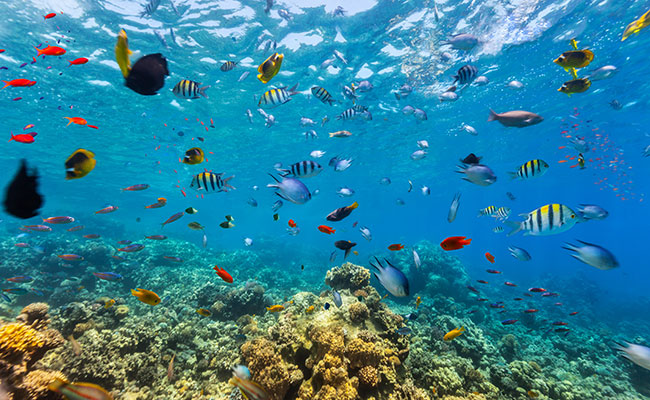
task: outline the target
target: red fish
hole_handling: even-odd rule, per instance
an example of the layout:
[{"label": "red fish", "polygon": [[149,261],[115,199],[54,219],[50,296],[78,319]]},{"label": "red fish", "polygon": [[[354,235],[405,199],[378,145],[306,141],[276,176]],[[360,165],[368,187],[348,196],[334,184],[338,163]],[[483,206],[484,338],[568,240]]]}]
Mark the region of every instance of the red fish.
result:
[{"label": "red fish", "polygon": [[158,208],[162,207],[166,205],[167,201],[166,199],[161,197],[161,198],[156,199],[158,200],[158,202],[144,207],[148,209],[154,208]]},{"label": "red fish", "polygon": [[392,251],[398,251],[403,249],[404,247],[404,245],[400,244],[392,244],[388,246],[388,249]]},{"label": "red fish", "polygon": [[58,14],[54,13],[48,13],[48,14],[44,16],[44,18],[45,20],[50,19],[56,16]]},{"label": "red fish", "polygon": [[486,259],[491,263],[494,263],[495,261],[495,259],[493,255],[492,255],[488,252],[486,252],[485,255]]},{"label": "red fish", "polygon": [[29,144],[34,142],[34,136],[33,136],[29,134],[21,134],[15,135],[11,132],[11,138],[9,141],[13,140],[20,143],[24,143]]},{"label": "red fish", "polygon": [[538,309],[528,309],[523,311],[526,313],[535,313],[539,311]]},{"label": "red fish", "polygon": [[489,284],[489,282],[484,280],[477,280],[478,283],[487,284]]},{"label": "red fish", "polygon": [[58,56],[62,55],[66,53],[66,50],[60,47],[54,46],[49,46],[49,45],[43,49],[38,49],[40,48],[35,47],[38,52],[37,57],[41,56],[42,55],[54,56]]},{"label": "red fish", "polygon": [[79,226],[72,227],[68,229],[67,230],[67,231],[72,232],[78,231],[84,229],[84,227],[83,225],[79,225]]},{"label": "red fish", "polygon": [[71,61],[69,59],[69,66],[76,65],[80,65],[85,64],[89,61],[87,58],[82,57]]},{"label": "red fish", "polygon": [[578,314],[580,312],[575,311],[577,312],[572,312],[568,315],[573,316],[574,316]]},{"label": "red fish", "polygon": [[22,79],[15,79],[8,81],[3,80],[1,81],[5,83],[5,86],[0,89],[3,89],[9,86],[16,87],[28,87],[32,86],[36,84],[36,81],[32,81],[28,79],[24,79],[20,78]]},{"label": "red fish", "polygon": [[120,189],[123,191],[140,191],[149,188],[149,185],[147,184],[137,184],[124,188]]},{"label": "red fish", "polygon": [[295,228],[297,225],[291,218],[288,222],[288,224],[291,228]]},{"label": "red fish", "polygon": [[0,54],[5,52],[7,50],[3,49],[0,49]]},{"label": "red fish", "polygon": [[65,126],[68,126],[73,123],[75,124],[82,125],[86,125],[87,123],[87,122],[84,118],[78,117],[62,117],[69,120],[69,123]]},{"label": "red fish", "polygon": [[534,287],[527,289],[530,291],[528,292],[539,293],[546,292],[547,290],[543,288],[539,288]]},{"label": "red fish", "polygon": [[553,322],[552,325],[557,326],[565,326],[569,324],[567,322],[559,321],[555,321],[557,322]]},{"label": "red fish", "polygon": [[97,126],[88,124],[87,126],[86,124],[87,127],[95,129],[99,129]]},{"label": "red fish", "polygon": [[95,212],[95,214],[105,214],[116,211],[119,208],[116,206],[109,206]]},{"label": "red fish", "polygon": [[487,269],[486,272],[493,274],[501,274],[502,272],[498,270],[491,269]]},{"label": "red fish", "polygon": [[336,230],[328,226],[324,225],[317,226],[319,231],[327,234],[331,234],[335,233]]},{"label": "red fish", "polygon": [[163,227],[167,224],[174,222],[181,218],[184,214],[184,212],[179,212],[171,216],[164,222],[162,224]]},{"label": "red fish", "polygon": [[513,287],[516,287],[517,285],[511,282],[507,281],[503,283],[505,284],[505,285]]},{"label": "red fish", "polygon": [[216,271],[217,275],[221,277],[225,282],[229,283],[233,283],[233,279],[231,275],[222,268],[219,267],[215,265],[215,267],[213,269]]},{"label": "red fish", "polygon": [[468,239],[464,236],[453,236],[447,238],[439,244],[443,249],[447,251],[456,250],[460,249],[467,245],[471,244],[472,239]]},{"label": "red fish", "polygon": [[27,243],[16,243],[15,245],[16,247],[27,248],[31,246]]},{"label": "red fish", "polygon": [[84,235],[83,237],[89,239],[95,239],[100,238],[100,235],[98,234],[86,234],[88,235]]},{"label": "red fish", "polygon": [[84,257],[79,255],[73,254],[64,254],[60,255],[57,255],[57,257],[61,258],[68,261],[80,261],[84,260]]}]

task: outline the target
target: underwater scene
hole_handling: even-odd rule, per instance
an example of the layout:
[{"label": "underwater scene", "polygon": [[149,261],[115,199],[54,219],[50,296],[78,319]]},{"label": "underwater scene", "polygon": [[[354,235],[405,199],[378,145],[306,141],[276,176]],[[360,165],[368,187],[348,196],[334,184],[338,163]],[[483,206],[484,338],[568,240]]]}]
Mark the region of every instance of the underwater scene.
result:
[{"label": "underwater scene", "polygon": [[644,198],[650,188],[650,99],[649,95],[650,4],[640,0],[5,0],[0,3],[0,102],[2,106],[0,248],[0,400],[462,400],[650,400],[650,276],[647,243],[650,214]]}]

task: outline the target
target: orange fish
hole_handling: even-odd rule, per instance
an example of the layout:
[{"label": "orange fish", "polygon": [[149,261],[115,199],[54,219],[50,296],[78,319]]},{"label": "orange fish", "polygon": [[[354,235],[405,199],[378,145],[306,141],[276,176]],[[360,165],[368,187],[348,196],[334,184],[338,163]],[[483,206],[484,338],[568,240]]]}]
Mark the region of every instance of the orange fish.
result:
[{"label": "orange fish", "polygon": [[20,143],[25,143],[29,144],[34,142],[34,138],[32,135],[28,134],[21,134],[15,135],[11,132],[11,138],[9,141],[13,140]]},{"label": "orange fish", "polygon": [[86,58],[82,57],[71,61],[69,59],[69,66],[74,65],[79,65],[86,64],[89,60]]},{"label": "orange fish", "polygon": [[73,254],[63,254],[61,255],[57,255],[57,257],[61,258],[67,261],[80,261],[84,260],[84,257],[79,255]]},{"label": "orange fish", "polygon": [[157,203],[152,204],[145,207],[145,208],[149,209],[154,208],[159,208],[165,206],[167,201],[166,199],[161,197],[157,199]]},{"label": "orange fish", "polygon": [[40,49],[36,47],[35,48],[38,52],[37,57],[41,56],[42,55],[54,56],[58,56],[62,55],[66,53],[66,50],[60,47],[54,46],[49,46],[49,44],[46,48],[42,49]]},{"label": "orange fish", "polygon": [[319,227],[318,225],[318,230],[324,233],[329,234],[335,233],[336,230],[328,226],[324,225],[320,225]]},{"label": "orange fish", "polygon": [[495,259],[493,255],[492,255],[488,252],[486,252],[485,255],[486,259],[491,263],[494,263],[495,261]]},{"label": "orange fish", "polygon": [[229,283],[233,283],[233,279],[231,275],[222,268],[219,267],[215,265],[215,267],[213,269],[216,271],[217,275],[221,277],[225,282]]},{"label": "orange fish", "polygon": [[398,251],[404,248],[404,245],[400,244],[392,244],[388,246],[388,249],[392,251]]},{"label": "orange fish", "polygon": [[62,117],[69,120],[69,123],[65,126],[68,126],[73,123],[75,124],[82,125],[86,125],[87,123],[87,122],[84,118],[78,117]]},{"label": "orange fish", "polygon": [[58,14],[54,13],[48,13],[48,14],[44,16],[44,18],[45,20],[50,19],[56,16]]},{"label": "orange fish", "polygon": [[468,239],[464,236],[453,236],[447,238],[440,243],[440,245],[443,249],[447,251],[460,249],[467,245],[471,244],[472,239]]},{"label": "orange fish", "polygon": [[9,86],[16,87],[28,87],[32,86],[36,84],[36,81],[32,81],[28,79],[24,79],[20,78],[22,79],[15,79],[8,81],[3,80],[1,81],[5,83],[5,86],[0,89],[3,89]]},{"label": "orange fish", "polygon": [[291,228],[295,228],[297,225],[291,218],[288,222],[288,224]]}]

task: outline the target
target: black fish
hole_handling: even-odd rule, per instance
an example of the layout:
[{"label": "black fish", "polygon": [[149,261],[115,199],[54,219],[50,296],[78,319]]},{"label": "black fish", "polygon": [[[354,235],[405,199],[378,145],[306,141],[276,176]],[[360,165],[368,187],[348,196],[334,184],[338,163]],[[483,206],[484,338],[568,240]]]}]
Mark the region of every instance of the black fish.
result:
[{"label": "black fish", "polygon": [[335,242],[335,247],[341,250],[345,250],[344,259],[348,256],[348,255],[352,247],[356,246],[358,244],[350,241],[340,240]]},{"label": "black fish", "polygon": [[22,219],[27,219],[38,215],[38,209],[43,205],[43,198],[38,192],[38,174],[36,169],[34,168],[31,175],[28,173],[26,160],[21,160],[21,166],[6,190],[3,204],[7,213]]},{"label": "black fish", "polygon": [[484,157],[481,157],[477,156],[473,153],[471,153],[463,159],[459,160],[463,163],[466,164],[474,165],[472,164],[479,164],[481,159]]},{"label": "black fish", "polygon": [[326,218],[329,221],[340,221],[350,215],[352,211],[358,207],[358,203],[354,202],[352,205],[344,207],[339,208],[331,212]]},{"label": "black fish", "polygon": [[458,81],[461,84],[469,84],[477,77],[478,69],[474,66],[468,64],[460,68],[457,73],[454,77],[454,83]]},{"label": "black fish", "polygon": [[165,76],[169,76],[167,61],[159,52],[141,57],[133,66],[126,80],[126,86],[138,93],[144,95],[154,95],[164,86]]}]

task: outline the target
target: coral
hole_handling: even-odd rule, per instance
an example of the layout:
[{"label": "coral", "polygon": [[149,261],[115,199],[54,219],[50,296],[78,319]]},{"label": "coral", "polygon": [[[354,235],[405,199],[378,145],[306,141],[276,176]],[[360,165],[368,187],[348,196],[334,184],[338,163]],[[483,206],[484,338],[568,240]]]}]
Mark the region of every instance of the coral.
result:
[{"label": "coral", "polygon": [[273,400],[282,400],[289,389],[290,383],[290,379],[287,367],[279,355],[273,343],[265,339],[257,339],[247,342],[241,348],[241,354],[252,374],[252,379],[266,389]]},{"label": "coral", "polygon": [[509,334],[502,336],[499,346],[500,351],[503,357],[507,360],[513,360],[518,354],[519,344],[515,335]]},{"label": "coral", "polygon": [[36,322],[44,328],[49,324],[50,320],[48,316],[49,305],[45,303],[32,303],[22,309],[20,314],[16,318],[16,320],[23,323],[28,325],[32,325]]},{"label": "coral", "polygon": [[349,312],[350,320],[356,323],[360,323],[366,320],[369,316],[369,309],[364,303],[360,302],[354,302],[349,307]]},{"label": "coral", "polygon": [[36,330],[21,323],[12,323],[0,326],[0,358],[12,362],[20,361],[22,358],[27,356],[34,351],[45,344]]},{"label": "coral", "polygon": [[30,399],[45,399],[49,397],[56,397],[48,388],[49,385],[54,382],[56,378],[64,380],[67,378],[61,372],[55,371],[34,370],[27,374],[24,379],[24,385]]},{"label": "coral", "polygon": [[349,289],[353,291],[364,288],[369,285],[370,277],[370,271],[366,268],[347,262],[340,266],[331,269],[326,273],[325,283],[329,286],[336,290]]},{"label": "coral", "polygon": [[379,385],[380,379],[377,369],[372,366],[368,365],[361,368],[358,373],[359,381],[360,384],[373,388]]},{"label": "coral", "polygon": [[116,318],[121,319],[126,318],[128,315],[129,311],[129,307],[126,305],[120,305],[115,308],[114,314]]}]

